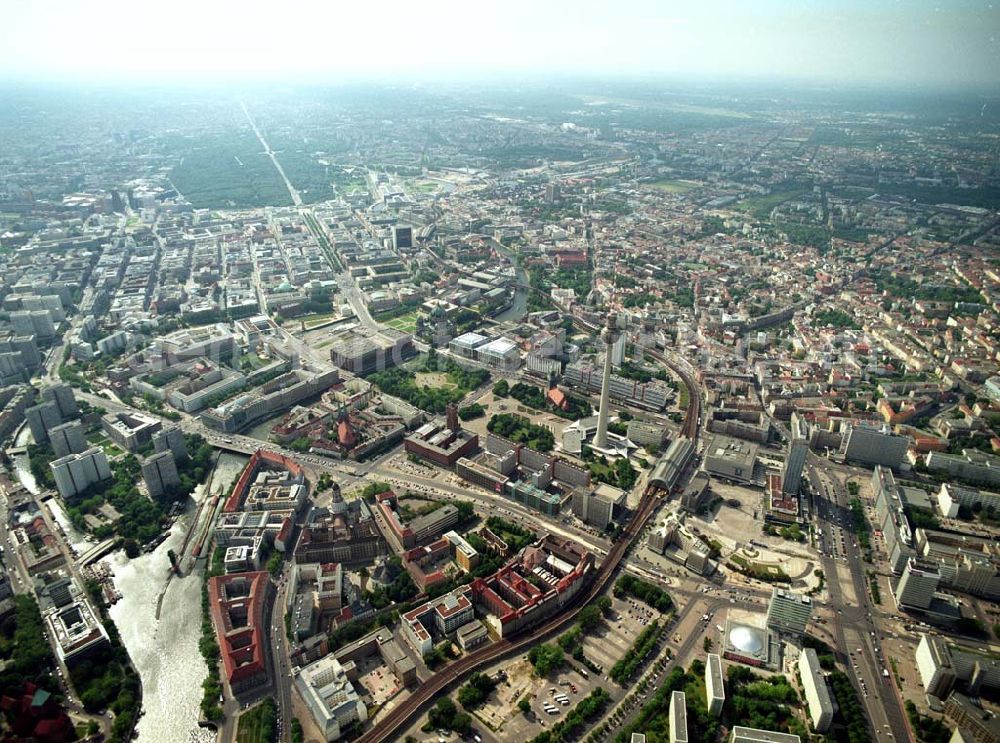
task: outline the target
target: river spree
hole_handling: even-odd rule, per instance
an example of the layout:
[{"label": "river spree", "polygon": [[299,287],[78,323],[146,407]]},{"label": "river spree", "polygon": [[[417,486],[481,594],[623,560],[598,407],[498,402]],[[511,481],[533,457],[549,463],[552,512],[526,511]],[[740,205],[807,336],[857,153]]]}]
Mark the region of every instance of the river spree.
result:
[{"label": "river spree", "polygon": [[[201,623],[201,588],[204,577],[204,566],[181,578],[171,577],[167,553],[169,549],[180,550],[186,533],[197,512],[197,505],[206,495],[205,486],[199,486],[185,511],[172,526],[168,538],[152,552],[130,560],[120,551],[105,557],[114,574],[114,584],[123,597],[109,611],[142,681],[144,714],[137,726],[138,740],[144,743],[209,743],[215,740],[215,732],[197,727],[202,694],[201,685],[208,672],[198,648]],[[248,458],[227,453],[220,456],[213,478],[213,488],[226,490],[245,465]],[[49,508],[66,533],[67,540],[79,554],[92,545],[70,523],[57,498],[48,501]],[[40,489],[31,474],[26,454],[14,458],[14,469],[19,480],[30,492],[39,493]]]},{"label": "river spree", "polygon": [[515,279],[519,286],[516,288],[511,306],[503,312],[498,314],[495,319],[499,321],[510,321],[519,322],[526,316],[527,312],[528,295],[530,290],[526,288],[522,288],[520,285],[527,285],[529,281],[529,276],[525,270],[517,265],[515,273]]},{"label": "river spree", "polygon": [[[200,486],[194,495],[194,500],[174,524],[167,539],[151,553],[129,560],[119,551],[106,558],[113,569],[115,586],[124,597],[109,610],[142,681],[144,715],[137,726],[138,740],[144,743],[207,742],[216,740],[214,732],[197,727],[202,696],[202,684],[208,671],[198,648],[201,624],[201,591],[204,575],[203,565],[181,578],[171,576],[167,550],[180,551],[186,533],[197,512],[197,505],[206,495],[204,486]],[[230,454],[222,454],[216,467],[212,488],[225,490],[246,464],[247,458]]]},{"label": "river spree", "polygon": [[[192,509],[175,523],[169,538],[151,553],[128,561],[123,552],[116,552],[107,559],[114,573],[114,582],[123,598],[111,608],[110,613],[142,681],[144,714],[137,726],[138,740],[159,743],[174,741],[213,741],[215,736],[211,731],[198,729],[197,723],[202,692],[201,685],[208,671],[198,649],[201,619],[201,591],[203,567],[182,578],[174,578],[168,582],[169,570],[168,549],[180,547],[189,518],[194,517]],[[155,616],[160,605],[159,619]]]},{"label": "river spree", "polygon": [[[208,672],[198,647],[201,627],[201,593],[204,576],[204,562],[183,577],[172,576],[167,554],[170,549],[180,553],[188,530],[198,513],[198,504],[206,497],[208,488],[203,484],[196,489],[186,509],[173,524],[166,540],[153,551],[129,560],[121,550],[104,558],[113,572],[115,585],[122,597],[109,611],[141,679],[143,691],[143,715],[137,726],[137,739],[142,743],[212,743],[216,738],[214,731],[198,727],[203,682]],[[248,457],[223,452],[219,457],[211,482],[212,492],[226,492],[248,461]],[[70,522],[58,498],[53,496],[46,503],[64,531],[68,542],[79,555],[93,545]],[[32,493],[39,494],[42,490],[31,473],[27,454],[14,456],[13,467],[18,480]]]},{"label": "river spree", "polygon": [[[66,541],[78,555],[83,553],[92,546],[94,542],[88,542],[84,534],[74,527],[58,498],[53,497],[46,500],[49,509],[64,533]],[[28,454],[19,454],[12,457],[12,461],[14,473],[20,483],[33,495],[38,495],[43,491],[30,471]]]}]

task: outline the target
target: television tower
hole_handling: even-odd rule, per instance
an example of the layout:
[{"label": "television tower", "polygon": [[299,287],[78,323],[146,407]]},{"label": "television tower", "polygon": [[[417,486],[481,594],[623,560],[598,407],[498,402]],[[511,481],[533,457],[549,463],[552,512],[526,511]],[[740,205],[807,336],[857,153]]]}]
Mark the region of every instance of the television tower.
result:
[{"label": "television tower", "polygon": [[610,380],[612,373],[612,347],[618,339],[619,334],[617,328],[617,316],[613,313],[609,313],[606,324],[601,333],[601,338],[605,345],[605,354],[597,432],[594,439],[594,447],[601,449],[607,448],[607,436],[609,412]]}]

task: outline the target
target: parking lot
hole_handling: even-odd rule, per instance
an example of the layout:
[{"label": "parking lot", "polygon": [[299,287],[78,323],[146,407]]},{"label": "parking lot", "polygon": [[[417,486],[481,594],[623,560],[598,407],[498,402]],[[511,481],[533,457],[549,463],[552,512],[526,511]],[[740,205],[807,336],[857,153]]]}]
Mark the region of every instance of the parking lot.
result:
[{"label": "parking lot", "polygon": [[[609,670],[626,653],[642,630],[656,619],[664,620],[660,613],[634,600],[614,598],[610,614],[601,627],[585,636],[582,645],[585,658],[602,670],[596,673],[568,655],[562,668],[545,678],[535,678],[529,662],[523,657],[514,662],[502,664],[488,670],[491,674],[503,669],[508,679],[500,684],[487,702],[474,713],[475,725],[482,725],[502,740],[528,740],[560,719],[597,686],[605,688],[616,702],[625,693],[606,677]],[[525,715],[516,705],[523,696],[530,701],[530,711]],[[563,694],[568,703],[560,703],[554,699]],[[552,710],[547,712],[546,703]]]},{"label": "parking lot", "polygon": [[[530,663],[523,657],[515,661],[489,669],[492,675],[502,668],[507,674],[507,681],[500,684],[486,703],[473,714],[475,727],[484,727],[493,733],[497,739],[518,741],[530,739],[560,719],[599,684],[599,679],[572,658],[559,670],[544,678],[534,677]],[[546,702],[553,703],[554,695],[564,694],[569,704],[554,703],[558,711],[554,714],[547,713],[544,708]],[[530,712],[524,713],[517,708],[517,701],[525,696],[530,702]]]},{"label": "parking lot", "polygon": [[584,639],[583,646],[585,656],[603,670],[602,675],[606,678],[611,667],[624,656],[640,633],[655,619],[663,619],[661,613],[647,606],[643,603],[626,597],[622,599],[614,598],[610,617],[602,630],[590,634]]},{"label": "parking lot", "polygon": [[435,479],[441,473],[441,469],[418,461],[412,461],[404,454],[400,453],[393,456],[383,464],[402,473],[411,474],[422,478],[431,479]]}]

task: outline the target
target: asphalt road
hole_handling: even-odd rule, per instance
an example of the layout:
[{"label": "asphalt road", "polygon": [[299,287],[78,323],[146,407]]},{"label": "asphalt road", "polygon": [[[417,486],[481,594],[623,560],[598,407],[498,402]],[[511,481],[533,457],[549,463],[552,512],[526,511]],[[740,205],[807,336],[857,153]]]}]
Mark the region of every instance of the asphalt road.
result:
[{"label": "asphalt road", "polygon": [[275,153],[265,139],[248,110],[245,104],[241,102],[242,109],[254,133],[264,148],[265,153],[271,160],[275,168],[283,180],[291,198],[295,206],[301,206],[302,202],[301,198],[297,190],[293,186],[284,171],[277,158]]},{"label": "asphalt road", "polygon": [[[706,634],[699,632],[690,632],[676,648],[669,662],[664,665],[663,669],[652,677],[652,684],[646,696],[653,694],[672,669],[678,665],[685,669],[689,664],[688,660],[703,640]],[[714,616],[717,611],[729,606],[729,598],[720,598],[714,599],[705,604],[701,604],[697,596],[691,596],[683,608],[668,625],[668,630],[671,634],[675,628],[679,627],[695,607],[704,613]],[[611,714],[617,728],[623,729],[634,723],[645,705],[641,703],[636,705],[619,717],[615,717],[615,709]],[[638,701],[644,702],[645,696]]]},{"label": "asphalt road", "polygon": [[504,639],[487,645],[449,664],[430,678],[408,698],[402,702],[359,738],[359,743],[375,743],[393,739],[396,732],[439,694],[473,671],[528,648],[546,637],[566,628],[584,606],[604,591],[636,537],[642,530],[649,518],[661,503],[658,494],[650,492],[645,495],[639,507],[606,558],[595,572],[590,583],[570,605],[529,632],[520,634],[513,639]]},{"label": "asphalt road", "polygon": [[482,507],[496,511],[495,515],[521,522],[535,530],[543,529],[558,535],[576,540],[593,551],[605,554],[612,544],[606,538],[592,534],[575,526],[558,521],[540,522],[537,513],[523,507],[508,498],[492,495],[488,492],[474,487],[456,485],[448,481],[447,477],[435,479],[422,477],[408,472],[403,472],[384,465],[375,465],[370,472],[381,480],[394,481],[389,484],[409,487],[418,491],[422,489],[442,492],[449,496],[473,501]]},{"label": "asphalt road", "polygon": [[[854,547],[856,536],[853,531],[847,493],[834,478],[823,471],[825,462],[811,453],[806,472],[815,497],[816,518],[823,537],[824,550],[821,559],[827,582],[831,605],[838,612],[831,621],[831,628],[848,667],[847,674],[851,679],[870,720],[875,740],[907,741],[912,740],[892,673],[887,677],[882,674],[888,664],[881,649],[881,632],[874,618],[877,608],[871,604],[860,548]],[[839,579],[838,566],[848,566],[858,605],[848,605],[845,601]],[[842,547],[840,529],[844,531]]]},{"label": "asphalt road", "polygon": [[284,621],[285,596],[289,587],[286,579],[288,571],[284,571],[279,581],[270,613],[270,653],[272,657],[272,682],[277,692],[275,697],[279,722],[279,740],[285,743],[290,740],[290,722],[293,716],[291,693],[292,679],[292,671],[289,659],[288,644]]}]

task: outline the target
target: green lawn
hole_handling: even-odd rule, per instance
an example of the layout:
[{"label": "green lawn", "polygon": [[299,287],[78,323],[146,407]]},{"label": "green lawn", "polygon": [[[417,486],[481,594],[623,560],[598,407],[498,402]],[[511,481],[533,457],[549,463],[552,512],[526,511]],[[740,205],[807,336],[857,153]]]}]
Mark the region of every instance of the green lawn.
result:
[{"label": "green lawn", "polygon": [[777,190],[767,195],[751,196],[740,202],[737,206],[742,209],[750,211],[757,219],[762,220],[767,218],[775,207],[787,201],[801,197],[810,193],[809,189],[798,187],[785,190]]},{"label": "green lawn", "polygon": [[303,329],[307,329],[339,317],[339,312],[329,312],[331,313],[312,314],[297,318],[301,321]]},{"label": "green lawn", "polygon": [[416,182],[408,185],[407,188],[412,191],[419,193],[432,193],[439,190],[439,184],[432,182]]},{"label": "green lawn", "polygon": [[344,194],[358,192],[358,191],[367,192],[368,188],[367,180],[363,179],[349,179],[351,180],[334,181],[334,185],[337,191]]},{"label": "green lawn", "polygon": [[110,440],[106,439],[98,443],[108,457],[113,457],[123,453],[123,450]]},{"label": "green lawn", "polygon": [[271,360],[265,360],[255,353],[251,352],[243,355],[241,358],[241,365],[244,359],[249,363],[247,365],[249,370],[255,370],[261,368],[271,362]]},{"label": "green lawn", "polygon": [[588,467],[594,480],[601,481],[600,479],[602,475],[606,477],[613,478],[614,476],[614,472],[610,466],[594,461],[596,462],[589,462]]},{"label": "green lawn", "polygon": [[679,194],[685,193],[701,186],[701,184],[693,181],[685,180],[659,180],[648,184],[651,187],[665,192]]},{"label": "green lawn", "polygon": [[682,382],[679,387],[678,394],[678,407],[682,410],[686,410],[690,403],[690,395],[687,386]]},{"label": "green lawn", "polygon": [[730,556],[732,561],[744,574],[757,579],[770,582],[789,582],[790,578],[781,568],[776,565],[756,562],[736,554]]},{"label": "green lawn", "polygon": [[273,699],[268,699],[238,717],[238,727],[236,737],[236,743],[272,743],[276,735],[275,704]]},{"label": "green lawn", "polygon": [[413,312],[393,318],[385,322],[386,325],[402,332],[413,333],[416,329],[416,322],[420,312],[414,311]]},{"label": "green lawn", "polygon": [[91,445],[98,446],[102,448],[107,456],[112,457],[123,453],[123,450],[110,440],[103,431],[99,430],[90,433],[86,435],[86,441]]},{"label": "green lawn", "polygon": [[426,386],[432,389],[436,389],[440,388],[447,389],[457,389],[458,385],[450,381],[446,373],[442,372],[416,372],[415,384],[420,387]]}]

